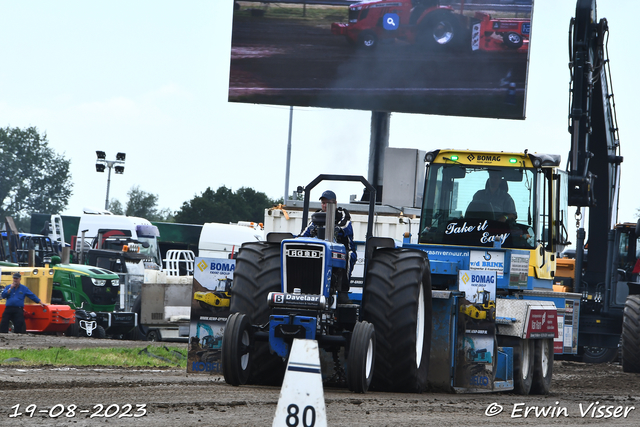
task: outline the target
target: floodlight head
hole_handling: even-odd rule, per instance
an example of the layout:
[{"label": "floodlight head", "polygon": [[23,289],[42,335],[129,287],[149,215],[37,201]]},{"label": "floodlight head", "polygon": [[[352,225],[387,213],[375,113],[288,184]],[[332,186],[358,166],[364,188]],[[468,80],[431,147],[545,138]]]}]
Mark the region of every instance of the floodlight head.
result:
[{"label": "floodlight head", "polygon": [[115,169],[115,173],[118,174],[123,174],[124,172],[124,166],[115,166],[114,169]]},{"label": "floodlight head", "polygon": [[104,160],[106,157],[106,155],[104,151],[96,151],[97,158],[101,160]]},{"label": "floodlight head", "polygon": [[104,172],[105,169],[105,165],[100,163],[98,163],[95,165],[97,173],[98,172]]},{"label": "floodlight head", "polygon": [[116,156],[116,160],[121,161],[125,161],[126,153],[118,152]]}]

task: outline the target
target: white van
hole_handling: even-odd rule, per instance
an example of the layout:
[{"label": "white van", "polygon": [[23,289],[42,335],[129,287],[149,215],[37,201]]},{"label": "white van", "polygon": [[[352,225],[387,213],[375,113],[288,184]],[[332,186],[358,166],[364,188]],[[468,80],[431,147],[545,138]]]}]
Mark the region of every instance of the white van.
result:
[{"label": "white van", "polygon": [[201,231],[198,248],[198,257],[221,258],[234,258],[241,245],[246,242],[264,241],[264,233],[260,226],[251,224],[244,225],[213,223],[205,223]]}]

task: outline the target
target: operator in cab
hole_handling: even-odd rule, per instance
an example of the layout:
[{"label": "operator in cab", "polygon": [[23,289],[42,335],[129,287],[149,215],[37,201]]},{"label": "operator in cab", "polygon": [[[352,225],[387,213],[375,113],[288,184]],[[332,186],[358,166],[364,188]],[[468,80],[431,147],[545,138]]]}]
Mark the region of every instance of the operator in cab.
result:
[{"label": "operator in cab", "polygon": [[508,193],[508,186],[507,181],[503,179],[502,172],[497,170],[489,170],[489,178],[486,183],[485,189],[477,191],[474,195],[472,202],[478,202],[489,203],[493,209],[495,220],[502,222],[510,221],[517,219],[517,214],[515,204],[513,199]]},{"label": "operator in cab", "polygon": [[[350,214],[348,210],[341,207],[337,207],[335,217],[335,237],[337,242],[344,245],[347,252],[347,265],[348,277],[349,279],[357,259],[356,247],[354,241],[354,237]],[[320,198],[322,211],[326,212],[327,208],[327,204],[331,202],[336,203],[336,194],[330,190],[325,190]],[[300,236],[306,237],[317,237],[318,233],[318,226],[311,221]]]}]

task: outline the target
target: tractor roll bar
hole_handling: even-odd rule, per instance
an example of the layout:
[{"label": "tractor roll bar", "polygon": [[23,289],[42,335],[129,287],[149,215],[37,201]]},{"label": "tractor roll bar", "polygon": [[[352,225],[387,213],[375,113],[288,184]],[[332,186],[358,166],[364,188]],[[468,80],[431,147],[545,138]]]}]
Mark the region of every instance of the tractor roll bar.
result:
[{"label": "tractor roll bar", "polygon": [[321,174],[309,183],[304,189],[304,205],[301,234],[303,232],[308,222],[309,214],[310,192],[314,188],[322,181],[344,181],[361,182],[369,192],[369,206],[366,237],[365,242],[372,236],[373,224],[376,196],[376,188],[368,182],[363,176],[349,175],[343,175]]}]

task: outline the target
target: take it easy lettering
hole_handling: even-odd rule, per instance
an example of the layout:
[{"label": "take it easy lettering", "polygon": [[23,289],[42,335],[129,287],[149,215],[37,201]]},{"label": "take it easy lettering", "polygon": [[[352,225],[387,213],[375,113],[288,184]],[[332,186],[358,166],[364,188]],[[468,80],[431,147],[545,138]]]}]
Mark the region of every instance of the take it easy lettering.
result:
[{"label": "take it easy lettering", "polygon": [[486,220],[476,226],[472,225],[467,225],[466,221],[460,226],[455,222],[448,224],[444,234],[458,234],[467,233],[475,231],[484,231],[488,226],[487,220]]}]

